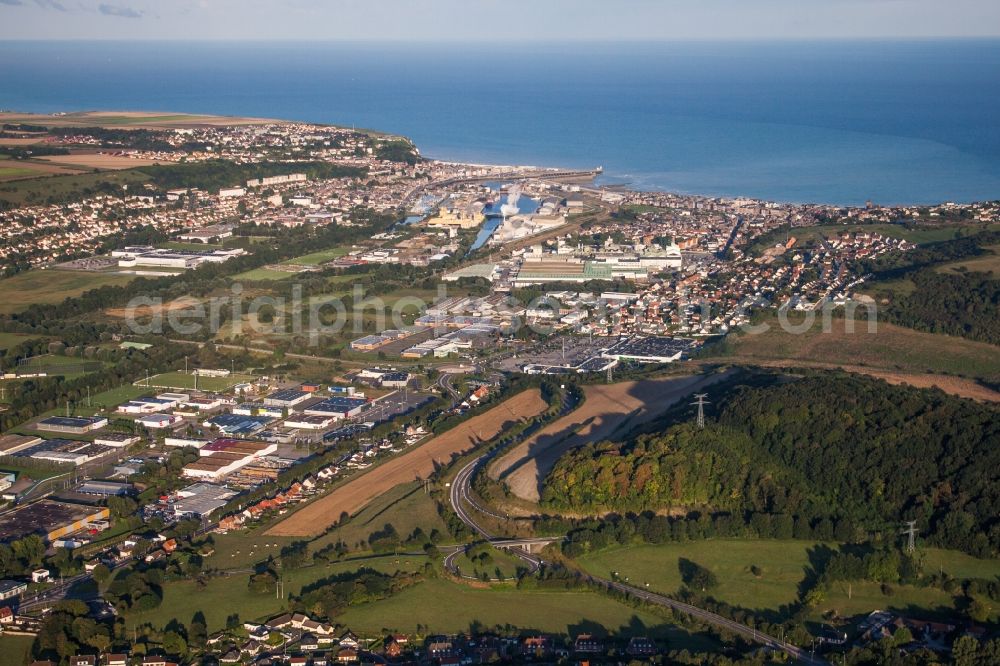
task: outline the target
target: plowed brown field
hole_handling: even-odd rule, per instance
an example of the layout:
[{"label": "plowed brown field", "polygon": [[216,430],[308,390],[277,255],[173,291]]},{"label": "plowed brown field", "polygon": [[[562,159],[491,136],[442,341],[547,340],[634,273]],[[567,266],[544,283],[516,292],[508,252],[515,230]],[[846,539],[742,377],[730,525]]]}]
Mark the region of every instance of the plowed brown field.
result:
[{"label": "plowed brown field", "polygon": [[358,476],[269,529],[266,534],[274,536],[315,536],[321,534],[345,512],[352,516],[370,502],[396,485],[427,477],[434,471],[436,463],[446,463],[456,454],[461,455],[471,450],[481,442],[497,436],[511,423],[541,414],[548,406],[538,389],[530,389],[512,397],[484,413],[468,420],[408,452],[392,459],[367,473]]}]

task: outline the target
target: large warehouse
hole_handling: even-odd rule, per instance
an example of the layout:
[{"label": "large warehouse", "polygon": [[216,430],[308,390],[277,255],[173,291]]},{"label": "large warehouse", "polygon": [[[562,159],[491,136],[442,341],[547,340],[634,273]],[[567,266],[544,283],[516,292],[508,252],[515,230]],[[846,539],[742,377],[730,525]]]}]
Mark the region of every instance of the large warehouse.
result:
[{"label": "large warehouse", "polygon": [[109,509],[44,499],[20,507],[0,516],[0,542],[9,542],[33,534],[43,535],[48,543],[86,528],[91,522],[108,519],[110,515]]}]

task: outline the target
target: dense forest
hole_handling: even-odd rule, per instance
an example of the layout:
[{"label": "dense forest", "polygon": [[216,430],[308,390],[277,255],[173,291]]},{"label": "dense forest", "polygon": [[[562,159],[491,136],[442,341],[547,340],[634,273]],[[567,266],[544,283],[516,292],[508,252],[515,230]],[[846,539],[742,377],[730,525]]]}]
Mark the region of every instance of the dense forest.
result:
[{"label": "dense forest", "polygon": [[714,401],[721,409],[702,431],[687,423],[620,444],[604,442],[577,449],[564,456],[546,480],[543,501],[547,507],[580,511],[636,512],[668,508],[772,515],[810,521],[845,520],[867,532],[893,529],[901,520],[916,520],[922,535],[932,542],[983,556],[995,555],[1000,547],[1000,412],[996,408],[948,396],[940,392],[890,386],[877,380],[839,375],[821,375],[761,388],[740,387]]},{"label": "dense forest", "polygon": [[1000,346],[1000,277],[984,273],[942,274],[928,268],[917,272],[909,277],[917,287],[912,293],[898,296],[891,303],[887,313],[889,320],[893,323],[924,331],[959,336]]}]

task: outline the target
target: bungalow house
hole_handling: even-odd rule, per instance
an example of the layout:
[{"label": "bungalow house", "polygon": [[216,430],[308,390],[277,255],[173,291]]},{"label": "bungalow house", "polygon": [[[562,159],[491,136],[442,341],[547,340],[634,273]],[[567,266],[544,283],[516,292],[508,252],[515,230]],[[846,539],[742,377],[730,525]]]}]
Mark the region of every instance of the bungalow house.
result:
[{"label": "bungalow house", "polygon": [[233,649],[227,652],[220,658],[220,662],[224,664],[232,664],[240,662],[241,656],[237,650]]},{"label": "bungalow house", "polygon": [[345,648],[357,649],[360,645],[358,637],[349,630],[340,637],[339,642],[340,647]]},{"label": "bungalow house", "polygon": [[308,633],[304,633],[300,640],[300,649],[305,650],[316,650],[320,647],[318,641],[315,635]]},{"label": "bungalow house", "polygon": [[312,655],[312,666],[328,666],[328,657],[327,653],[323,652],[317,652]]},{"label": "bungalow house", "polygon": [[128,660],[128,654],[116,653],[114,654],[104,654],[101,659],[102,665],[105,666],[127,666]]}]

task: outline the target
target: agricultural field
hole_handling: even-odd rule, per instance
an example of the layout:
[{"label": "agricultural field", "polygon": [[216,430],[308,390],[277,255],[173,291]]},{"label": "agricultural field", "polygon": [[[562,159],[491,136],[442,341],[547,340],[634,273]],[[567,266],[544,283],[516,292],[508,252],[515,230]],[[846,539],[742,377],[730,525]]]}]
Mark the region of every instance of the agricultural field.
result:
[{"label": "agricultural field", "polygon": [[6,166],[0,166],[0,180],[9,180],[34,177],[40,175],[40,173],[37,169],[21,166],[14,167]]},{"label": "agricultural field", "polygon": [[[438,514],[434,501],[423,492],[422,484],[415,482],[398,485],[371,502],[355,515],[344,525],[334,528],[310,544],[314,550],[341,540],[353,550],[362,541],[367,541],[370,534],[381,529],[387,524],[391,524],[404,540],[419,526],[428,536],[435,528],[442,534],[447,534],[447,526]],[[279,537],[268,537],[273,541]]]},{"label": "agricultural field", "polygon": [[86,291],[108,285],[123,285],[135,278],[131,276],[83,271],[55,271],[44,269],[31,269],[31,270],[0,280],[0,291],[4,296],[0,305],[0,314],[9,314],[21,311],[36,303],[49,304],[58,303],[69,297],[78,296]]},{"label": "agricultural field", "polygon": [[127,169],[164,163],[158,160],[143,159],[117,155],[90,153],[76,153],[68,155],[48,156],[38,158],[51,164],[76,168],[81,168],[107,170],[116,170]]},{"label": "agricultural field", "polygon": [[251,383],[254,379],[251,375],[239,374],[232,374],[226,377],[199,376],[192,373],[186,373],[182,371],[175,371],[152,376],[147,379],[138,380],[135,385],[142,388],[192,390],[199,390],[213,392],[223,392],[240,383]]},{"label": "agricultural field", "polygon": [[542,482],[562,455],[569,450],[589,443],[606,439],[625,428],[631,429],[660,415],[680,399],[723,378],[722,374],[619,383],[610,385],[596,384],[585,387],[585,400],[579,408],[546,427],[499,458],[488,470],[491,478],[505,482],[513,494],[524,500],[535,503],[539,501]]},{"label": "agricultural field", "polygon": [[[982,397],[982,388],[977,383],[944,376],[951,375],[972,379],[997,380],[1000,376],[1000,359],[995,346],[961,338],[922,332],[879,321],[876,333],[869,333],[866,321],[855,322],[854,333],[848,332],[845,319],[833,318],[830,332],[823,332],[819,321],[807,331],[797,334],[780,330],[776,317],[765,321],[771,329],[759,335],[743,334],[728,338],[732,352],[715,360],[735,361],[787,367],[835,367],[922,387],[936,385],[945,390],[969,397]],[[800,320],[790,317],[793,324]]]},{"label": "agricultural field", "polygon": [[18,123],[51,127],[119,127],[124,126],[143,127],[180,128],[200,126],[227,125],[249,125],[275,121],[253,118],[172,113],[168,114],[137,111],[90,111],[69,113],[58,116],[24,113],[0,113],[0,123]]},{"label": "agricultural field", "polygon": [[434,470],[436,464],[449,462],[453,456],[463,454],[500,434],[509,422],[530,418],[543,412],[548,406],[538,389],[530,389],[508,399],[499,405],[396,457],[364,474],[357,475],[325,496],[311,503],[271,528],[266,534],[274,536],[314,536],[320,534],[344,512],[352,516],[373,500],[399,484],[409,483],[420,478],[427,478]]}]

